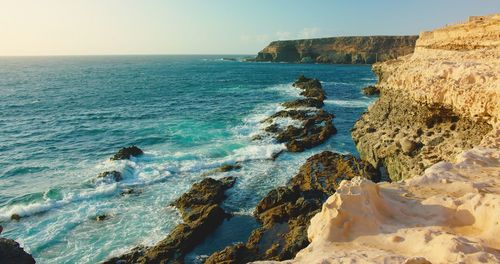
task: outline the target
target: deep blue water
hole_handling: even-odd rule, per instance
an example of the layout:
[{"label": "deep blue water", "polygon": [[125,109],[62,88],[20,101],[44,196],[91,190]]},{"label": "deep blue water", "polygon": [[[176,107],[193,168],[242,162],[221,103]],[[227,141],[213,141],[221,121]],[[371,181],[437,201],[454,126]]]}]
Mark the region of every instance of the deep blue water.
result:
[{"label": "deep blue water", "polygon": [[[226,163],[242,162],[243,170],[213,176],[233,175],[239,177],[236,186],[230,190],[224,207],[242,217],[244,223],[251,225],[246,215],[250,215],[254,206],[270,189],[283,184],[296,173],[302,162],[312,154],[325,150],[356,154],[349,129],[373,99],[361,95],[361,88],[376,81],[369,66],[351,65],[278,64],[223,61],[217,56],[98,56],[94,57],[32,57],[16,58],[0,57],[0,221],[5,230],[3,236],[16,239],[41,263],[94,263],[124,251],[140,243],[153,244],[162,238],[180,221],[178,213],[167,205],[201,179],[204,172]],[[325,109],[337,115],[333,121],[339,133],[321,146],[302,153],[285,153],[275,161],[268,159],[284,147],[271,141],[255,142],[250,137],[259,131],[259,121],[277,110],[280,103],[299,96],[291,84],[300,74],[321,79],[328,96]],[[108,161],[109,157],[120,148],[135,144],[145,151],[145,156],[129,161]],[[95,182],[96,174],[112,168],[123,172],[124,180],[119,183]],[[121,190],[132,187],[141,193],[122,197]],[[112,217],[99,223],[91,219],[104,212]],[[9,220],[13,212],[25,217],[18,222]],[[241,241],[246,240],[246,232],[241,232]],[[200,254],[211,250],[201,247]]]}]

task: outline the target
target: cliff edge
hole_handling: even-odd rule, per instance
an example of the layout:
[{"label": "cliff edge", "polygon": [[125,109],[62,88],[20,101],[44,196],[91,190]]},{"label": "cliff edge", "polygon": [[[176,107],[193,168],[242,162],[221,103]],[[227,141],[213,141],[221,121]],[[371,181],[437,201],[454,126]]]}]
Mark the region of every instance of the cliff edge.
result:
[{"label": "cliff edge", "polygon": [[371,64],[396,58],[400,56],[413,53],[417,36],[350,36],[348,37],[336,37],[298,40],[276,41],[272,42],[259,53],[255,59],[255,61],[287,62],[292,63],[321,63],[344,64]]},{"label": "cliff edge", "polygon": [[466,23],[452,25],[430,32],[423,32],[418,39],[414,53],[397,59],[376,64],[372,66],[379,79],[377,87],[381,92],[379,100],[358,120],[353,129],[352,134],[361,157],[376,166],[386,168],[391,179],[397,180],[419,175],[428,167],[440,161],[454,161],[454,157],[464,151],[479,145],[486,147],[499,147],[500,92],[500,39],[497,34],[500,30],[500,14],[483,17],[473,17]]}]

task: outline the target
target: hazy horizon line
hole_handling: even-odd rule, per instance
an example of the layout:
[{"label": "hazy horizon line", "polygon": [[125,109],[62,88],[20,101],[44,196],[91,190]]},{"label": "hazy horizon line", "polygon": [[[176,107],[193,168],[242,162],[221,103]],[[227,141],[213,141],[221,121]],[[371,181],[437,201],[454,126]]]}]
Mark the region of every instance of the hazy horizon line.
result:
[{"label": "hazy horizon line", "polygon": [[96,56],[94,57],[101,56],[256,56],[256,54],[245,54],[229,53],[225,54],[219,53],[146,53],[142,54],[138,53],[136,54],[45,54],[11,55],[4,55],[0,54],[0,57],[45,57],[87,57]]}]

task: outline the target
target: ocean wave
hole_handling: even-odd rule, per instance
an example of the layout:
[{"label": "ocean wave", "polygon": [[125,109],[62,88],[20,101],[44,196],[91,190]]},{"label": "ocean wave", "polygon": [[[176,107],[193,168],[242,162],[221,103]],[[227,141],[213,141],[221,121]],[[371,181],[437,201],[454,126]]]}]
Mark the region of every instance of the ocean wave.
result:
[{"label": "ocean wave", "polygon": [[22,217],[30,216],[36,214],[41,213],[57,208],[64,206],[71,203],[103,197],[110,196],[116,194],[118,189],[118,185],[116,184],[103,185],[97,186],[94,190],[82,191],[75,193],[71,193],[64,195],[63,199],[59,200],[53,200],[49,199],[44,201],[27,204],[17,204],[0,210],[0,221],[8,221],[12,215],[16,214]]},{"label": "ocean wave", "polygon": [[324,85],[343,85],[352,86],[356,85],[356,83],[348,82],[331,81],[322,81],[321,83]]},{"label": "ocean wave", "polygon": [[342,107],[347,108],[365,108],[369,106],[372,102],[371,101],[357,100],[336,100],[332,99],[330,100],[325,100],[324,103],[327,104],[331,104]]}]

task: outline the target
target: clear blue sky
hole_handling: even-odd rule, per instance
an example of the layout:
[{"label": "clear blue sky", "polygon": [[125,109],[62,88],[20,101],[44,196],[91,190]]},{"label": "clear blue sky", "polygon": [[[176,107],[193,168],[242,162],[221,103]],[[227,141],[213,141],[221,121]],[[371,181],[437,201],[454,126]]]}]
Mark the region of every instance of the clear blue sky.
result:
[{"label": "clear blue sky", "polygon": [[464,20],[470,15],[482,15],[500,12],[500,0],[351,0],[347,1],[327,0],[309,1],[287,0],[177,0],[0,0],[0,55],[145,54],[255,54],[272,40],[351,35],[399,35],[414,34]]}]

